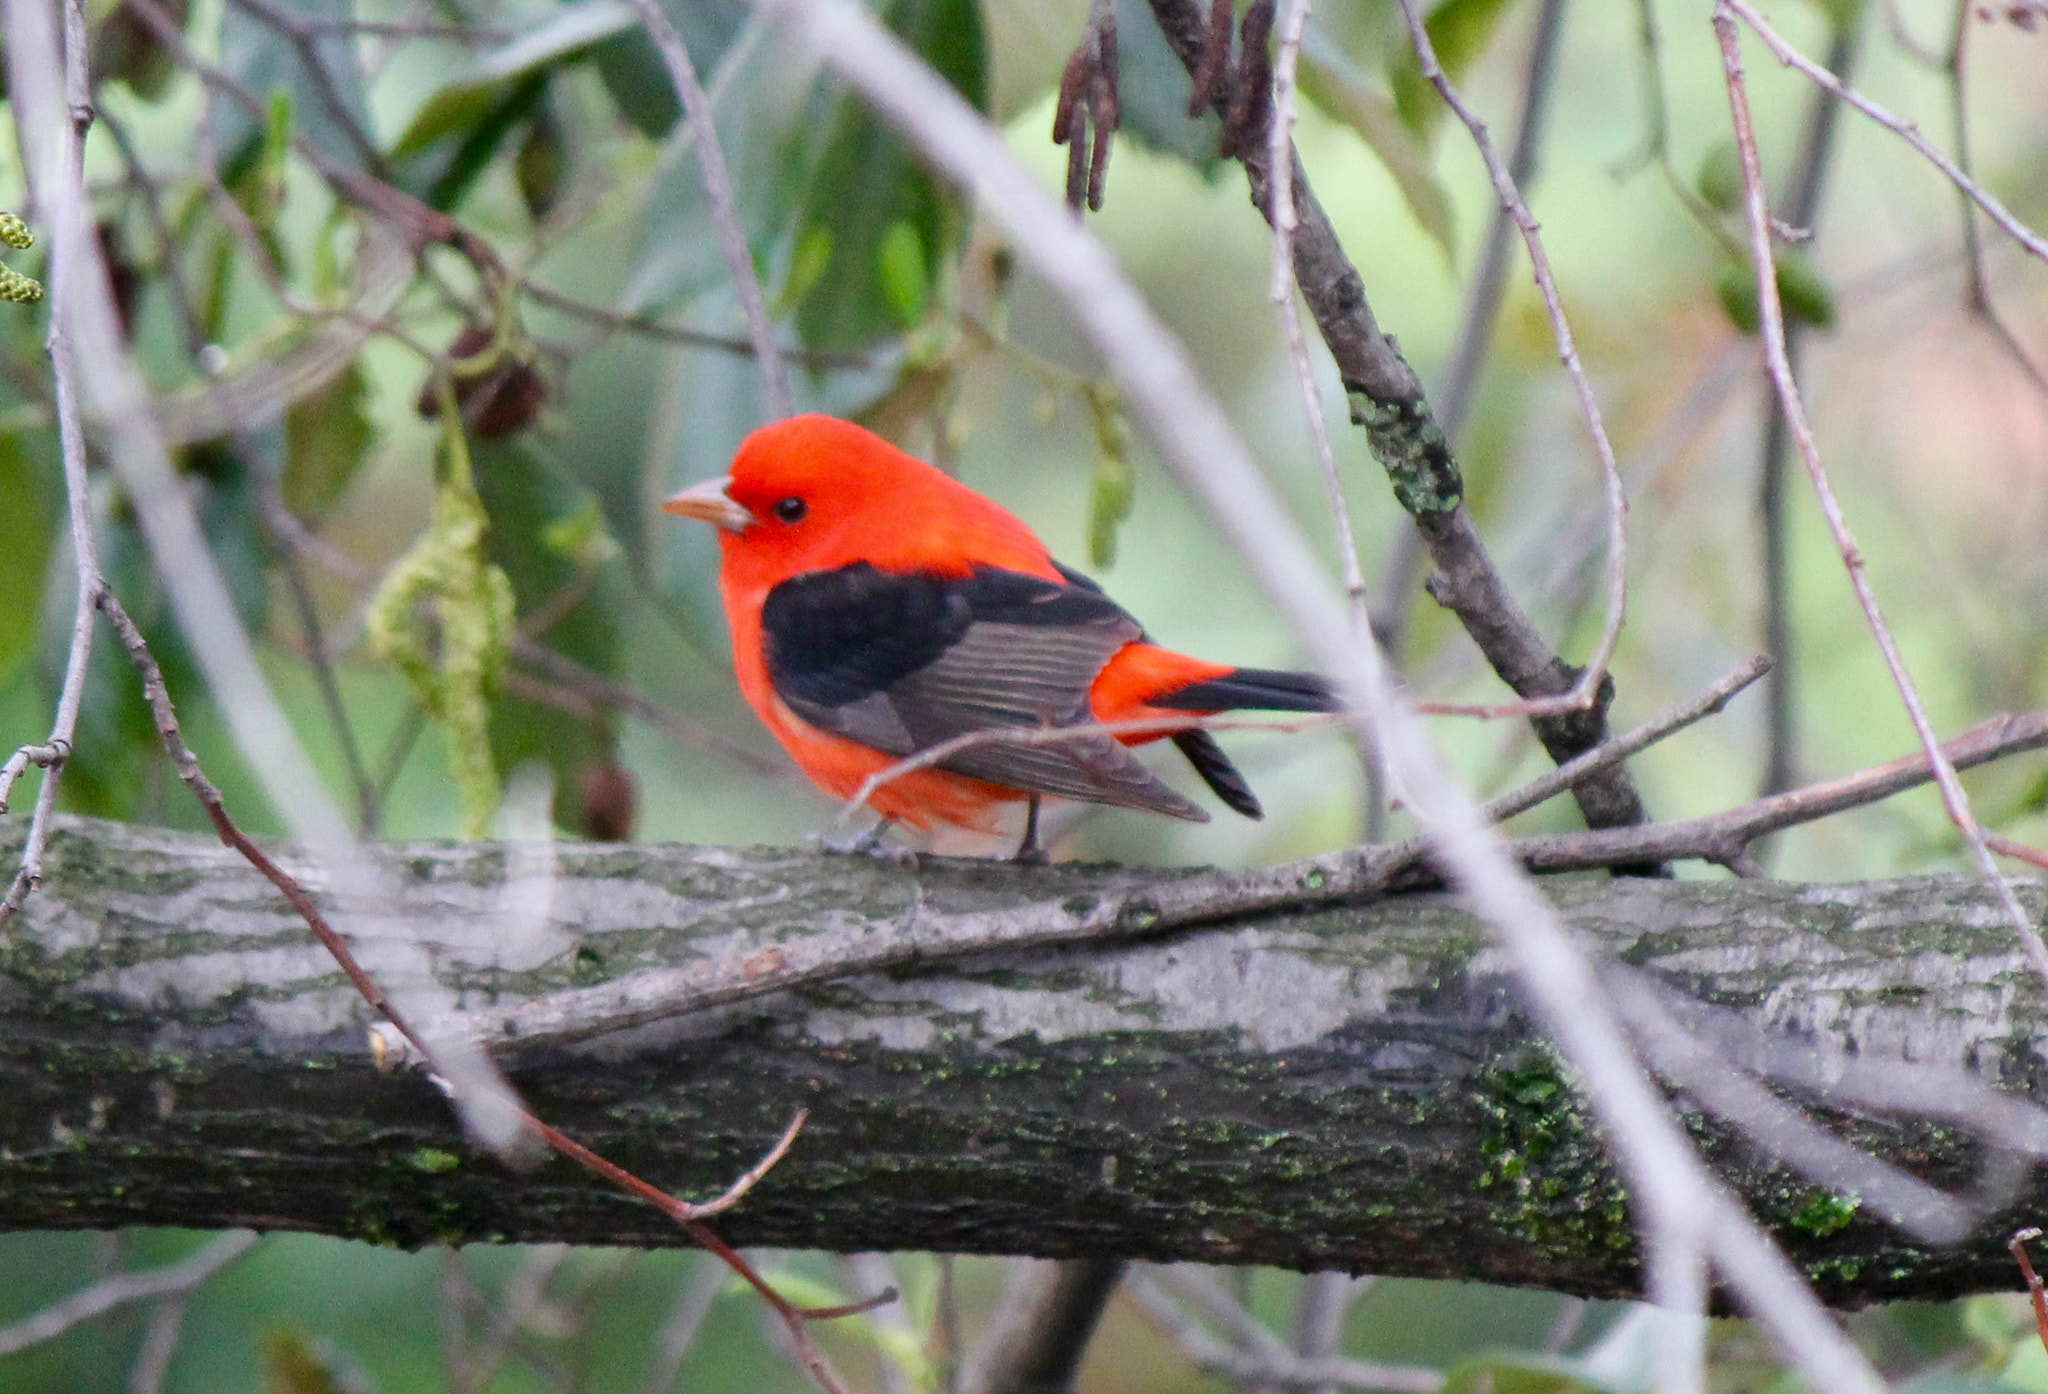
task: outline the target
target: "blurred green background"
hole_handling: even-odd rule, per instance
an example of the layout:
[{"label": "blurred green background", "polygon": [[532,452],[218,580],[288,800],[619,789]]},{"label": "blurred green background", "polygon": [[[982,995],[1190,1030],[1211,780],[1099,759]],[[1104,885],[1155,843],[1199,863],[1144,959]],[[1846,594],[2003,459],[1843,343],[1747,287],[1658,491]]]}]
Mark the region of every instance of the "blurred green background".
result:
[{"label": "blurred green background", "polygon": [[[508,287],[437,248],[361,352],[271,394],[237,437],[190,443],[180,461],[266,664],[336,797],[389,839],[453,837],[465,830],[448,729],[363,631],[374,587],[428,526],[445,426],[419,410],[433,361],[471,324],[492,344],[464,377],[476,487],[530,640],[577,661],[581,677],[513,655],[488,731],[505,833],[615,831],[619,800],[595,784],[622,767],[642,840],[792,843],[831,826],[836,808],[800,780],[731,757],[719,741],[782,764],[733,691],[708,531],[658,514],[661,496],[719,471],[763,411],[749,360],[617,323],[624,316],[720,335],[744,334],[663,70],[622,4],[305,2],[289,13],[343,27],[351,16],[468,32],[319,38],[336,96],[262,10],[198,0],[185,19],[195,49],[264,100],[261,121],[216,96],[103,4],[94,7],[104,123],[88,146],[97,210],[152,386],[186,405],[307,345],[311,304],[347,304],[365,235],[289,136],[386,177],[486,235],[514,272]],[[1094,572],[1161,642],[1218,659],[1285,667],[1302,656],[1232,556],[1135,438],[1062,311],[999,240],[739,0],[671,4],[713,93],[746,227],[780,325],[808,354],[795,382],[804,406],[861,414],[1027,518],[1063,560]],[[1534,207],[1630,487],[1630,619],[1614,669],[1623,728],[1693,695],[1761,647],[1758,352],[1722,292],[1746,273],[1729,257],[1727,101],[1704,8],[1661,0],[1569,4]],[[1967,249],[1955,193],[1890,133],[1844,121],[1801,274],[1810,323],[1806,380],[1820,441],[1883,602],[1940,730],[2039,703],[2048,603],[2048,393],[1966,301]],[[1177,334],[1334,566],[1337,543],[1267,287],[1270,238],[1145,13],[1122,6],[1125,119],[1095,227]],[[1300,150],[1385,326],[1432,385],[1455,344],[1493,196],[1469,143],[1418,85],[1391,0],[1327,0],[1309,31]],[[278,1235],[199,1292],[163,1388],[184,1391],[444,1388],[450,1278],[445,1258]],[[1600,496],[1584,424],[1518,252],[1461,448],[1474,510],[1500,568],[1567,656],[1584,656],[1600,625]],[[48,729],[72,598],[39,311],[0,306],[0,731],[10,745]],[[501,1250],[465,1254],[468,1279],[496,1305],[546,1277],[540,1317],[488,1388],[640,1389],[697,1255]],[[1344,1328],[1347,1354],[1454,1368],[1464,1389],[1639,1388],[1611,1333],[1627,1309],[1591,1309],[1556,1355],[1609,1355],[1517,1374],[1485,1354],[1540,1351],[1573,1307],[1557,1295],[1388,1280],[1361,1295]],[[1056,855],[1156,863],[1261,864],[1356,842],[1367,823],[1359,760],[1339,736],[1226,734],[1270,816],[1197,825],[1095,810],[1064,828]],[[1796,462],[1788,483],[1798,770],[1819,779],[1905,754],[1914,740]],[[886,17],[1006,127],[1014,150],[1057,185],[1067,157],[1049,142],[1055,79],[1088,13],[1080,0],[888,0]],[[1972,154],[1983,184],[2039,227],[2048,211],[2048,29],[2023,6],[1964,12]],[[1419,697],[1498,701],[1503,692],[1412,576],[1390,597],[1381,581],[1405,525],[1318,349],[1320,382],[1373,599],[1410,619],[1404,666]],[[2048,1387],[2048,1363],[2012,1299],[1868,1312],[1853,1327],[1877,1360],[1925,1388]],[[1772,19],[1815,55],[1841,25],[1861,33],[1857,84],[1952,147],[1948,4],[1787,4]],[[63,801],[72,811],[198,829],[205,820],[163,763],[128,669],[102,644]],[[176,633],[126,500],[99,472],[94,500],[111,579],[162,655],[194,744],[246,827],[280,831]],[[1771,867],[1791,878],[1854,879],[1957,866],[1957,839],[1930,791],[1783,835]],[[1755,694],[1633,763],[1656,816],[1705,814],[1755,796],[1767,753]],[[1537,15],[1536,0],[1442,0],[1431,26],[1500,144],[1512,141]],[[112,1270],[173,1259],[197,1236],[0,1235],[0,1325]],[[0,1362],[0,1389],[125,1389],[149,1312],[137,1308]],[[680,1388],[803,1388],[746,1295],[724,1292],[682,1367]],[[854,1320],[825,1340],[863,1381],[930,1378],[936,1260],[900,1260],[914,1339]],[[1086,1367],[1090,1392],[1213,1386],[1122,1298]],[[2048,361],[2048,271],[1988,231],[1980,265],[1998,315],[2037,362]],[[1438,722],[1445,754],[1489,794],[1543,767],[1525,725]],[[1811,88],[1748,49],[1767,174],[1781,185],[1810,114]],[[2048,781],[2024,762],[1972,778],[1983,817],[2013,838],[2048,838]],[[1767,1350],[1735,1322],[1716,1326],[1716,1388],[1788,1388]],[[1257,1273],[1244,1296],[1284,1333],[1297,1279]],[[1000,1264],[958,1266],[970,1334],[999,1288]],[[322,544],[294,552],[264,520],[271,488]],[[797,1256],[789,1272],[845,1294],[861,1286],[834,1259]],[[0,208],[24,207],[16,162],[3,159]],[[341,721],[306,653],[329,651]],[[1573,827],[1560,805],[1516,826]]]}]

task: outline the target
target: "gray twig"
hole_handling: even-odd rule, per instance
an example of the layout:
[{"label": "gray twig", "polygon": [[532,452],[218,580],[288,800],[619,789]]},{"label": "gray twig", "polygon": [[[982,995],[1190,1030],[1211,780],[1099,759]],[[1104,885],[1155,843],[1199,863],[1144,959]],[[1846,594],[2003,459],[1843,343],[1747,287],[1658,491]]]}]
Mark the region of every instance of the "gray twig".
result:
[{"label": "gray twig", "polygon": [[[90,227],[78,130],[90,115],[87,56],[82,17],[68,27],[62,48],[43,0],[7,0],[9,86],[25,161],[51,229],[52,275],[73,278],[56,328],[68,342],[83,376],[69,410],[91,409],[104,432],[111,461],[133,504],[174,613],[240,747],[278,814],[328,862],[344,883],[368,893],[371,903],[390,903],[386,876],[357,848],[260,665],[189,497],[177,476],[147,390],[119,325],[106,266]],[[459,1039],[444,1044],[436,1065],[454,1087],[456,1108],[486,1146],[509,1148],[526,1144],[511,1091],[480,1052]],[[423,970],[417,946],[393,937],[387,951],[408,951]],[[119,608],[103,587],[96,600],[112,620]],[[424,1006],[429,1015],[445,1000],[436,988]],[[431,975],[411,974],[425,992]]]},{"label": "gray twig", "polygon": [[1489,820],[1502,822],[1545,801],[1593,773],[1629,757],[1708,716],[1719,713],[1730,700],[1770,671],[1771,659],[1760,654],[1713,685],[1696,698],[1597,747],[1541,775],[1524,786],[1489,802],[1485,810]]},{"label": "gray twig", "polygon": [[739,222],[731,184],[709,103],[681,35],[654,0],[632,0],[648,32],[660,52],[683,105],[700,164],[708,203],[735,292],[744,310],[754,348],[769,416],[778,419],[790,415],[793,409],[786,371],[746,239]]},{"label": "gray twig", "polygon": [[[1759,526],[1762,536],[1763,643],[1777,665],[1765,685],[1767,754],[1760,792],[1769,795],[1793,787],[1798,780],[1798,738],[1794,702],[1795,660],[1790,591],[1789,519],[1785,508],[1784,483],[1791,442],[1786,415],[1774,395],[1769,399],[1758,486]],[[1799,228],[1812,229],[1816,223],[1830,155],[1839,126],[1840,104],[1826,91],[1816,91],[1786,200],[1787,219]],[[1859,48],[1863,17],[1860,9],[1836,21],[1829,59],[1830,70],[1846,73]],[[1795,323],[1786,325],[1786,354],[1795,383],[1799,378],[1805,327]]]},{"label": "gray twig", "polygon": [[1355,535],[1324,415],[1323,404],[1295,300],[1294,238],[1298,222],[1292,186],[1296,160],[1292,138],[1298,106],[1297,69],[1311,0],[1288,0],[1277,25],[1277,45],[1273,68],[1273,112],[1268,128],[1268,160],[1273,173],[1266,213],[1274,234],[1269,294],[1279,313],[1336,532],[1343,578],[1357,627],[1363,634],[1369,623],[1368,598]]},{"label": "gray twig", "polygon": [[1015,1259],[994,1321],[962,1369],[959,1382],[960,1394],[1068,1394],[1072,1389],[1090,1337],[1125,1274],[1126,1264],[1122,1259],[1093,1258],[1061,1260]]},{"label": "gray twig", "polygon": [[[1507,284],[1507,263],[1514,223],[1507,207],[1497,202],[1470,286],[1458,336],[1434,393],[1438,420],[1453,449],[1461,445],[1464,425],[1477,398],[1477,387]],[[1517,188],[1528,191],[1535,179],[1564,27],[1565,0],[1542,0],[1531,44],[1515,144],[1508,169]],[[1420,536],[1412,529],[1399,534],[1386,565],[1374,627],[1393,660],[1403,661],[1415,572],[1421,556]]]},{"label": "gray twig", "polygon": [[78,1325],[135,1302],[191,1293],[256,1244],[260,1237],[252,1231],[236,1230],[222,1234],[179,1262],[144,1271],[119,1273],[103,1280],[20,1321],[0,1329],[0,1356],[9,1355],[55,1338]]},{"label": "gray twig", "polygon": [[1439,63],[1417,0],[1400,0],[1422,72],[1467,129],[1489,173],[1499,202],[1521,233],[1537,286],[1548,313],[1560,358],[1575,390],[1592,440],[1604,490],[1607,513],[1607,615],[1599,641],[1570,692],[1557,699],[1561,710],[1591,710],[1606,679],[1626,615],[1626,497],[1618,465],[1593,388],[1578,357],[1575,342],[1540,234],[1540,226],[1522,198],[1512,171],[1497,155],[1486,126],[1466,104]]},{"label": "gray twig", "polygon": [[644,1394],[671,1394],[684,1362],[715,1302],[728,1285],[731,1275],[721,1263],[707,1259],[699,1264],[678,1290],[668,1315],[655,1338],[655,1355],[642,1388]]},{"label": "gray twig", "polygon": [[180,1293],[160,1299],[152,1309],[140,1346],[129,1374],[128,1394],[159,1394],[177,1351],[190,1301],[189,1294]]},{"label": "gray twig", "polygon": [[[52,368],[77,591],[65,673],[49,738],[39,746],[19,750],[0,771],[0,811],[4,811],[12,784],[28,763],[40,765],[44,770],[19,870],[0,902],[1,931],[40,882],[63,765],[72,751],[94,636],[96,607],[105,587],[93,525],[86,444],[78,407],[73,341],[66,325],[80,291],[78,270],[66,258],[51,255],[50,319],[45,343]],[[65,99],[70,119],[62,125],[55,154],[64,170],[82,169],[82,142],[94,115],[89,92],[81,76],[67,73]],[[84,43],[85,21],[81,0],[67,0],[64,10],[67,43]],[[53,238],[61,236],[57,229],[58,200],[44,183],[35,190],[39,219],[51,225]]]},{"label": "gray twig", "polygon": [[[1205,1275],[1191,1269],[1142,1269],[1132,1275],[1127,1287],[1138,1306],[1174,1343],[1181,1353],[1198,1367],[1244,1384],[1311,1390],[1326,1387],[1432,1394],[1444,1385],[1444,1375],[1427,1368],[1385,1365],[1333,1356],[1314,1358],[1299,1356],[1257,1322],[1237,1301]],[[1189,1312],[1165,1288],[1170,1284],[1202,1312],[1200,1318]],[[1203,1322],[1204,1317],[1227,1334],[1221,1340]]]},{"label": "gray twig", "polygon": [[[1293,244],[1297,283],[1343,381],[1354,421],[1359,422],[1435,565],[1430,593],[1455,614],[1497,675],[1534,708],[1525,710],[1550,756],[1562,762],[1606,739],[1606,708],[1612,689],[1602,685],[1591,708],[1575,699],[1580,671],[1564,661],[1540,633],[1493,563],[1463,501],[1463,479],[1418,376],[1374,317],[1361,275],[1352,264],[1302,171],[1291,169],[1297,225]],[[1626,770],[1616,769],[1574,791],[1589,826],[1608,827],[1641,823],[1648,815]],[[1154,15],[1183,65],[1195,73],[1212,52],[1207,21],[1197,0],[1150,0]],[[1247,174],[1255,206],[1265,212],[1274,171],[1264,140],[1232,147]],[[1220,92],[1214,99],[1219,111],[1228,105]]]},{"label": "gray twig", "polygon": [[[1966,839],[1980,870],[1993,888],[2035,970],[2048,982],[2048,945],[1997,866],[1949,756],[1944,751],[1869,580],[1864,559],[1824,468],[1787,355],[1784,317],[1773,260],[1770,219],[1744,77],[1737,20],[1740,15],[1762,34],[1768,29],[1743,0],[1716,0],[1712,21],[1718,40],[1741,171],[1751,253],[1758,289],[1760,331],[1767,365],[1784,415],[1869,628],[1931,766],[1947,814]],[[1830,75],[1834,91],[1848,101],[1851,93]]]},{"label": "gray twig", "polygon": [[[1970,195],[1957,189],[1964,248],[1965,278],[1965,303],[1971,313],[1981,319],[1997,341],[2038,391],[2048,394],[2048,377],[2029,355],[1992,301],[1985,262],[1985,251]],[[1964,175],[1974,179],[1967,73],[1971,22],[1979,12],[1978,5],[1958,0],[1947,52],[1934,58],[1947,84],[1956,151],[1955,164]],[[1846,73],[1846,66],[1830,54],[1827,69],[1838,74]]]},{"label": "gray twig", "polygon": [[1931,164],[2029,254],[2048,263],[2048,239],[2031,228],[1931,143],[1914,123],[1896,115],[1865,96],[1786,41],[1748,0],[1718,0],[1717,11],[1725,17],[1738,18],[1758,36],[1784,66],[1790,67],[1882,127],[1895,134]]}]

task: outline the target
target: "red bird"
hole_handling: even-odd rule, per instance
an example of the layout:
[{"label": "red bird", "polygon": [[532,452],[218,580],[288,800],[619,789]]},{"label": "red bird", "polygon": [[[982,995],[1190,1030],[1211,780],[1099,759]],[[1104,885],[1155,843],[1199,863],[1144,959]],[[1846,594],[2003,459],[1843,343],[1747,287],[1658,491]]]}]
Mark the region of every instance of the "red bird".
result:
[{"label": "red bird", "polygon": [[[1210,663],[1159,647],[1093,581],[1054,562],[1038,537],[1012,513],[857,425],[824,415],[801,415],[759,429],[742,444],[729,473],[667,499],[664,510],[717,525],[722,552],[720,582],[741,693],[814,783],[842,800],[900,758],[970,732],[1183,716],[1239,709],[1328,712],[1337,704],[1319,676]],[[1030,808],[1019,860],[1041,860],[1036,839],[1039,798],[1051,795],[1207,821],[1207,812],[1158,780],[1126,747],[1169,736],[1224,804],[1253,819],[1263,812],[1240,773],[1208,733],[1187,729],[1028,744],[974,744],[877,788],[869,802],[884,819],[926,830],[943,823],[991,833],[1004,806],[1028,799]]]}]

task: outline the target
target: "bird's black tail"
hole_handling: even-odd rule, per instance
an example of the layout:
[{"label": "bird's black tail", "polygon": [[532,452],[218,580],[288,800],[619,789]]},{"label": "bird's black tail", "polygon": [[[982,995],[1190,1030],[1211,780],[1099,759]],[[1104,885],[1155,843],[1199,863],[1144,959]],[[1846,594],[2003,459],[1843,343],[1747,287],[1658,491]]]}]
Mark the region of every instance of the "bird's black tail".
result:
[{"label": "bird's black tail", "polygon": [[1246,817],[1256,820],[1263,817],[1262,806],[1240,772],[1214,739],[1205,731],[1197,729],[1175,733],[1173,742],[1188,759],[1205,782],[1227,806]]},{"label": "bird's black tail", "polygon": [[1244,709],[1307,712],[1333,712],[1341,706],[1326,680],[1314,674],[1240,667],[1223,676],[1191,684],[1168,695],[1149,699],[1149,705],[1177,710],[1198,711],[1220,711]]},{"label": "bird's black tail", "polygon": [[[1151,698],[1150,705],[1177,710],[1209,712],[1243,709],[1307,712],[1338,711],[1339,704],[1325,679],[1312,674],[1241,667],[1224,676],[1192,684],[1164,697]],[[1211,735],[1201,729],[1176,733],[1173,741],[1216,795],[1228,806],[1248,818],[1262,819],[1263,809],[1245,779]]]}]

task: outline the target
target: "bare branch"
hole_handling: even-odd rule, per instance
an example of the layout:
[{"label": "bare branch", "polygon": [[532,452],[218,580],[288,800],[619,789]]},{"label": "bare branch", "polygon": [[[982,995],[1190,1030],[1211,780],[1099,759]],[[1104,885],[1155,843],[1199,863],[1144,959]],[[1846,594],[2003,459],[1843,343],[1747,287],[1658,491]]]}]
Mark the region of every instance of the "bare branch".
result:
[{"label": "bare branch", "polygon": [[[38,748],[23,748],[0,770],[0,811],[4,811],[12,784],[29,762],[44,769],[20,868],[0,902],[0,932],[40,882],[63,764],[72,751],[93,641],[96,607],[105,587],[93,523],[87,467],[87,447],[79,416],[72,341],[63,327],[81,291],[78,274],[68,260],[51,257],[50,319],[46,347],[52,366],[76,590],[65,673],[49,738]],[[71,118],[56,131],[56,157],[66,171],[81,168],[84,131],[93,117],[89,94],[74,82],[66,89]],[[68,40],[83,43],[84,19],[81,6],[73,0],[64,9]],[[37,195],[44,217],[56,224],[46,189]]]},{"label": "bare branch", "polygon": [[[1362,425],[1402,507],[1410,514],[1436,568],[1428,586],[1435,599],[1452,610],[1498,676],[1521,697],[1537,703],[1575,692],[1579,672],[1564,661],[1538,630],[1495,567],[1463,501],[1463,479],[1417,375],[1376,321],[1361,277],[1347,256],[1298,163],[1291,172],[1298,224],[1294,241],[1297,282],[1344,382],[1353,420]],[[1605,740],[1607,687],[1592,708],[1570,702],[1531,714],[1546,749],[1555,760],[1566,760]],[[1626,771],[1612,770],[1574,792],[1591,827],[1638,824],[1648,817]],[[1182,64],[1194,73],[1215,53],[1210,28],[1195,0],[1151,0],[1153,11]],[[1263,140],[1233,143],[1232,151],[1244,166],[1256,207],[1269,207],[1266,189],[1274,175]],[[1216,95],[1213,104],[1225,111],[1229,127],[1247,83],[1240,72],[1233,93]],[[1246,48],[1247,62],[1265,57],[1262,46]],[[1254,6],[1247,19],[1266,11]]]},{"label": "bare branch", "polygon": [[1789,44],[1747,0],[1717,0],[1717,11],[1738,18],[1760,38],[1782,64],[1793,69],[1873,121],[1897,135],[1945,176],[1954,186],[2031,255],[2048,263],[2048,239],[2028,226],[1995,197],[1981,187],[1922,134],[1915,123],[1903,119],[1869,99]]},{"label": "bare branch", "polygon": [[[1977,864],[1998,895],[2015,932],[2038,973],[2048,980],[2048,946],[1997,866],[1957,775],[1941,744],[1867,576],[1863,557],[1826,473],[1790,366],[1771,238],[1770,222],[1755,135],[1750,117],[1736,19],[1747,7],[1743,0],[1716,0],[1713,22],[1719,44],[1740,163],[1759,306],[1760,330],[1767,364],[1789,430],[1797,446],[1866,621],[1932,767],[1947,815],[1968,841]],[[1753,27],[1763,22],[1751,11],[1747,16]]]},{"label": "bare branch", "polygon": [[785,367],[743,230],[739,224],[731,182],[716,130],[710,102],[703,89],[680,33],[654,0],[632,0],[662,57],[680,97],[699,161],[709,207],[734,289],[746,316],[769,417],[776,420],[790,415],[793,409]]},{"label": "bare branch", "polygon": [[1537,287],[1548,312],[1561,361],[1574,386],[1592,440],[1604,490],[1607,513],[1607,616],[1599,642],[1569,694],[1583,710],[1591,708],[1607,675],[1626,615],[1626,497],[1619,468],[1598,403],[1582,364],[1540,234],[1540,227],[1520,196],[1513,174],[1494,149],[1487,127],[1464,102],[1438,61],[1416,0],[1400,0],[1422,72],[1467,129],[1489,172],[1497,197],[1521,233]]},{"label": "bare branch", "polygon": [[1277,27],[1278,39],[1273,71],[1273,115],[1268,128],[1268,159],[1273,172],[1266,213],[1274,234],[1269,295],[1278,310],[1335,528],[1345,588],[1350,600],[1354,623],[1362,633],[1369,625],[1368,598],[1355,535],[1324,416],[1323,404],[1296,304],[1294,237],[1298,222],[1293,185],[1295,163],[1292,136],[1297,117],[1297,68],[1311,0],[1288,0]]},{"label": "bare branch", "polygon": [[[1195,1366],[1243,1384],[1311,1391],[1321,1388],[1400,1391],[1404,1394],[1433,1394],[1445,1384],[1442,1373],[1424,1368],[1383,1365],[1333,1356],[1301,1357],[1291,1351],[1205,1275],[1188,1269],[1138,1269],[1127,1286],[1140,1308]],[[1168,1285],[1196,1301],[1202,1313],[1229,1334],[1230,1340],[1219,1339],[1165,1290]]]},{"label": "bare branch", "polygon": [[[1777,665],[1766,686],[1766,761],[1759,792],[1768,796],[1792,787],[1799,781],[1794,695],[1795,660],[1791,594],[1790,521],[1785,505],[1784,484],[1790,439],[1786,416],[1773,394],[1765,408],[1767,417],[1759,471],[1758,518],[1762,539],[1763,643]],[[1839,124],[1840,104],[1824,91],[1815,92],[1785,205],[1791,222],[1811,231],[1819,215],[1825,177]],[[1864,17],[1859,13],[1837,12],[1830,56],[1830,69],[1846,71],[1858,52]],[[1799,378],[1805,325],[1787,324],[1787,356],[1795,383]]]},{"label": "bare branch", "polygon": [[1070,1394],[1094,1329],[1123,1278],[1127,1267],[1122,1259],[1015,1260],[993,1322],[959,1374],[959,1394]]},{"label": "bare branch", "polygon": [[1601,768],[1614,764],[1725,708],[1727,703],[1771,670],[1772,661],[1767,655],[1758,655],[1686,704],[1612,739],[1538,777],[1525,786],[1493,800],[1484,807],[1487,817],[1496,824],[1538,805]]},{"label": "bare branch", "polygon": [[[1456,342],[1447,359],[1434,393],[1439,423],[1453,449],[1462,445],[1463,428],[1477,399],[1480,375],[1487,358],[1507,281],[1507,263],[1514,223],[1506,206],[1496,204],[1470,287]],[[1519,123],[1508,170],[1517,187],[1526,191],[1534,182],[1564,28],[1565,0],[1542,0],[1530,49]],[[1422,546],[1420,534],[1411,529],[1399,534],[1385,566],[1374,627],[1396,664],[1405,662],[1410,613]]]},{"label": "bare branch", "polygon": [[[388,886],[374,864],[360,853],[263,671],[196,516],[194,504],[177,477],[145,387],[121,330],[104,259],[89,223],[76,123],[91,112],[85,101],[87,57],[82,29],[60,50],[45,0],[8,0],[10,93],[27,168],[51,225],[52,273],[74,277],[64,316],[51,329],[68,340],[84,376],[79,394],[105,432],[112,464],[128,491],[175,614],[233,734],[276,812],[374,903]],[[524,1136],[509,1091],[485,1058],[466,1042],[454,1041],[438,1052],[436,1065],[453,1086],[465,1120],[494,1145],[512,1147]],[[117,625],[125,617],[104,589],[98,605]],[[407,981],[431,984],[414,949]],[[388,952],[407,953],[403,938],[391,938]],[[60,73],[71,99],[57,87]]]},{"label": "bare branch", "polygon": [[117,1274],[0,1331],[0,1356],[9,1355],[55,1338],[78,1325],[134,1302],[190,1294],[259,1242],[260,1236],[249,1230],[232,1230],[215,1238],[181,1261],[150,1270]]},{"label": "bare branch", "polygon": [[672,1306],[655,1339],[656,1353],[641,1394],[672,1394],[683,1363],[712,1307],[730,1281],[729,1271],[714,1260],[700,1260],[700,1265],[678,1289]]}]

